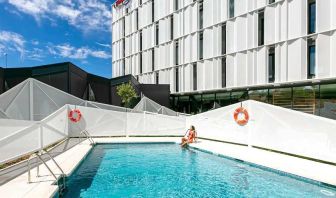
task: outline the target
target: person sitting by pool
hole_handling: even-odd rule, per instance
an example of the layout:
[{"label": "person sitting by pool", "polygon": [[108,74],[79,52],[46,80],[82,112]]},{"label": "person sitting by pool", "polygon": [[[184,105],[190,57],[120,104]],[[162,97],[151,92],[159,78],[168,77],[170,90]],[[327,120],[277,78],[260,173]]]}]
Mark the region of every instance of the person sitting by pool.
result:
[{"label": "person sitting by pool", "polygon": [[192,143],[196,141],[197,135],[195,128],[193,125],[191,125],[186,134],[182,139],[181,142],[181,147],[183,147],[189,144],[190,143]]}]

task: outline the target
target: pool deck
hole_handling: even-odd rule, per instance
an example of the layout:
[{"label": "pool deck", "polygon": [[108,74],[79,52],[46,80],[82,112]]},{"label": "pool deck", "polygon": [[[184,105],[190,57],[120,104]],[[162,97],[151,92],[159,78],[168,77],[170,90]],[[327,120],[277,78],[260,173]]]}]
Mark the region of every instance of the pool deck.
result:
[{"label": "pool deck", "polygon": [[[263,166],[289,173],[319,181],[336,186],[336,166],[321,163],[300,158],[290,156],[250,147],[231,144],[200,139],[198,143],[193,143],[190,147],[241,160]],[[43,165],[40,165],[40,176],[36,178],[36,168],[32,169],[31,176],[33,183],[28,183],[28,176],[27,172],[6,183],[0,187],[0,193],[1,197],[50,197],[54,195],[58,189],[57,185],[53,185],[55,179],[51,175]],[[54,158],[59,163],[66,175],[70,175],[89,152],[92,147],[87,140],[70,149]],[[167,137],[134,137],[124,138],[94,138],[95,142],[100,143],[156,143],[179,142],[181,138]],[[48,160],[48,164],[54,172],[59,174],[60,172],[54,164]]]}]

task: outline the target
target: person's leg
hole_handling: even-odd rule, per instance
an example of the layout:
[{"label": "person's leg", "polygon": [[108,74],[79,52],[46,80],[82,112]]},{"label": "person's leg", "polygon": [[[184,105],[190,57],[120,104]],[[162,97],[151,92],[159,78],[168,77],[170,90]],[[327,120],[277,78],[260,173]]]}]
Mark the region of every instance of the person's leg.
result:
[{"label": "person's leg", "polygon": [[181,147],[186,147],[188,143],[188,141],[184,141],[181,145]]},{"label": "person's leg", "polygon": [[183,137],[181,140],[181,144],[180,142],[181,146],[184,142],[186,142],[187,139]]}]

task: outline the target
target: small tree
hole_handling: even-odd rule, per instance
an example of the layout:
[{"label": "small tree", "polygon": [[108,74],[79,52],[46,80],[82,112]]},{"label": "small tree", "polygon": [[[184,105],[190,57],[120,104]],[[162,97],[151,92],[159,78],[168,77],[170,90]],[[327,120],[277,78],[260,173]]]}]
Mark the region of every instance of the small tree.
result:
[{"label": "small tree", "polygon": [[132,100],[137,97],[136,91],[130,83],[124,83],[126,84],[119,85],[117,88],[117,93],[120,97],[124,106],[126,107],[130,107]]}]

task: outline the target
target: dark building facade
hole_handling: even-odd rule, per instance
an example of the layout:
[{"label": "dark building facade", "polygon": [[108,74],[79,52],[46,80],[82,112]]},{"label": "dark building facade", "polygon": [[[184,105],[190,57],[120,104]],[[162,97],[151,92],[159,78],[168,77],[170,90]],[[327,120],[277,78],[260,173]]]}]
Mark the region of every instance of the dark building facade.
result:
[{"label": "dark building facade", "polygon": [[169,85],[151,85],[139,84],[137,80],[131,75],[110,79],[94,75],[86,72],[70,62],[63,63],[60,63],[40,66],[21,68],[0,68],[0,94],[20,83],[28,78],[33,78],[38,80],[63,91],[83,99],[108,104],[120,106],[122,101],[115,91],[117,86],[124,83],[131,83],[139,96],[143,94],[160,104],[169,107],[169,97],[170,93],[169,89]]}]

